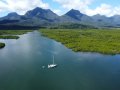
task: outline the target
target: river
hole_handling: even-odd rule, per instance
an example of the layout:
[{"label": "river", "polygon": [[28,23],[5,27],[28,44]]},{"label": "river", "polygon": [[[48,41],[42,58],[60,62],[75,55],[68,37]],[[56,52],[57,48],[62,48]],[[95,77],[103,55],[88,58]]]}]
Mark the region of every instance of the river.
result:
[{"label": "river", "polygon": [[[0,50],[0,90],[120,90],[120,55],[106,55],[97,53],[93,53],[87,52],[89,53],[81,52],[74,52],[70,49],[69,49],[60,43],[48,38],[41,36],[41,34],[37,31],[33,31],[35,32],[30,32],[26,34],[22,35],[20,35],[20,39],[16,40],[11,40],[13,39],[6,40],[0,39],[0,42],[5,42],[6,44],[5,48],[1,49]],[[52,63],[52,58],[53,54],[55,58],[55,63],[59,66],[53,69],[49,69],[48,70],[47,65]],[[41,67],[45,66],[45,68]]]}]

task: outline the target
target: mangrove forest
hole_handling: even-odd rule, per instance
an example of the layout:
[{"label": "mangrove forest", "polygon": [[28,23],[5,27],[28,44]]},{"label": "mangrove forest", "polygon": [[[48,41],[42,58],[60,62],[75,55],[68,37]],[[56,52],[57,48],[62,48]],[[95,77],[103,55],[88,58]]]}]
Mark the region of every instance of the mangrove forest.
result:
[{"label": "mangrove forest", "polygon": [[42,32],[42,35],[50,38],[60,42],[66,46],[66,47],[70,48],[74,51],[79,52],[96,52],[106,54],[119,54],[120,52],[120,30],[118,29],[91,29],[83,30],[75,29],[77,30],[69,29],[43,29],[39,31]]}]

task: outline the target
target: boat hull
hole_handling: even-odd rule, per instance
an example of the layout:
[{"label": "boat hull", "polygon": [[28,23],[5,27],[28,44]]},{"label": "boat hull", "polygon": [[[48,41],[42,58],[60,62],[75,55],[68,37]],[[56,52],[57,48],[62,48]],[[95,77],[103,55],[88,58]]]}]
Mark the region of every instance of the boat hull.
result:
[{"label": "boat hull", "polygon": [[53,68],[57,67],[57,64],[52,64],[47,66],[49,67],[47,68]]}]

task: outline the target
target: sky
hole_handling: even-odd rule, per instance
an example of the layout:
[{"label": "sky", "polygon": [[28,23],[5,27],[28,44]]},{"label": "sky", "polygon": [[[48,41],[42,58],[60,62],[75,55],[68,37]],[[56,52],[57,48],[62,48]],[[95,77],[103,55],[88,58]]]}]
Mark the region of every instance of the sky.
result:
[{"label": "sky", "polygon": [[16,12],[21,15],[23,15],[28,11],[34,9],[36,7],[40,7],[44,9],[50,9],[54,12],[59,15],[62,15],[69,11],[71,9],[75,9],[80,11],[80,12],[88,15],[91,16],[98,14],[107,16],[109,17],[115,15],[120,15],[120,0],[0,0],[0,17],[6,16],[8,13],[12,12]]}]

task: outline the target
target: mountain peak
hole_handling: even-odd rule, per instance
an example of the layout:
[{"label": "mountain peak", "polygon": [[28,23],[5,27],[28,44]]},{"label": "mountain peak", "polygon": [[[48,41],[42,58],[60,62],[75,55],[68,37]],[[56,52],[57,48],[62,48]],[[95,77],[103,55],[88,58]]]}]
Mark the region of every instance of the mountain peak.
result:
[{"label": "mountain peak", "polygon": [[37,16],[43,13],[44,11],[45,10],[39,7],[37,7],[33,9],[34,10],[29,11],[25,14],[26,16],[31,17]]},{"label": "mountain peak", "polygon": [[104,16],[107,17],[105,15],[97,14],[94,16]]},{"label": "mountain peak", "polygon": [[[32,26],[30,25],[36,26],[45,25],[49,25],[63,23],[79,23],[88,24],[92,25],[92,24],[96,26],[101,26],[99,27],[103,26],[104,27],[105,25],[109,26],[107,25],[112,26],[110,25],[115,26],[115,25],[117,26],[119,25],[120,27],[120,16],[118,15],[116,15],[112,17],[107,17],[103,15],[98,14],[93,16],[87,16],[87,15],[82,13],[78,10],[72,9],[65,14],[66,15],[60,16],[59,16],[49,9],[45,9],[38,7],[37,7],[32,10],[28,11],[25,15],[19,15],[15,12],[9,13],[7,16],[0,18],[0,21],[4,23],[7,19],[7,25],[8,23],[12,25],[13,23],[17,25],[17,24],[20,25],[28,25]],[[11,22],[8,22],[9,21]]]},{"label": "mountain peak", "polygon": [[13,13],[9,13],[7,16],[11,17],[12,15],[12,17],[15,16],[20,16],[15,12],[11,12]]},{"label": "mountain peak", "polygon": [[78,14],[76,15],[82,14],[82,12],[81,14],[79,10],[71,9],[70,11],[65,14]]},{"label": "mountain peak", "polygon": [[35,8],[31,11],[37,11],[44,10],[42,8],[38,7]]},{"label": "mountain peak", "polygon": [[40,7],[35,7],[37,8],[33,8],[36,9],[43,9]]},{"label": "mountain peak", "polygon": [[17,12],[13,12],[11,13],[10,13],[6,16],[2,18],[0,18],[0,20],[6,20],[4,19],[9,20],[19,20],[21,16],[16,13]]},{"label": "mountain peak", "polygon": [[32,10],[27,12],[25,15],[25,16],[30,18],[34,18],[34,17],[42,20],[46,20],[51,21],[59,16],[56,15],[56,14],[49,9],[43,9],[39,7],[36,7],[36,8]]},{"label": "mountain peak", "polygon": [[95,16],[102,16],[99,14],[95,14],[97,15],[92,15]]},{"label": "mountain peak", "polygon": [[78,10],[72,9],[65,14],[66,15],[73,18],[77,20],[81,20],[81,17],[85,14],[83,14]]},{"label": "mountain peak", "polygon": [[111,16],[114,17],[120,17],[120,15],[113,15],[115,16]]},{"label": "mountain peak", "polygon": [[27,12],[26,15],[31,17],[38,16],[38,17],[42,15],[44,15],[48,13],[54,13],[49,9],[43,9],[39,7],[36,7],[36,8],[32,10]]},{"label": "mountain peak", "polygon": [[106,18],[108,18],[104,15],[97,14],[93,16],[92,17],[96,19]]}]

